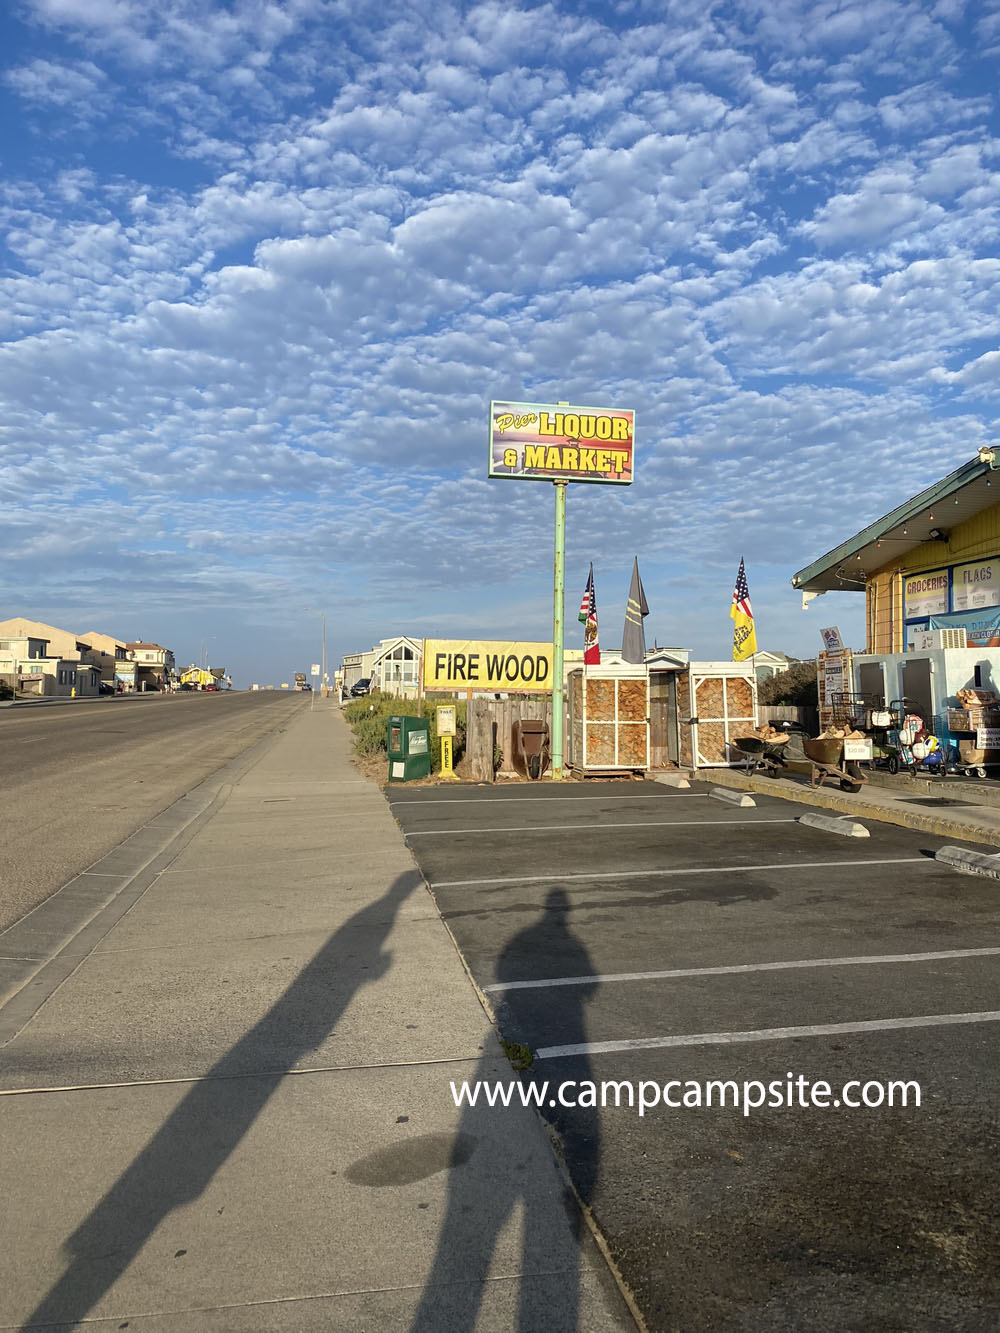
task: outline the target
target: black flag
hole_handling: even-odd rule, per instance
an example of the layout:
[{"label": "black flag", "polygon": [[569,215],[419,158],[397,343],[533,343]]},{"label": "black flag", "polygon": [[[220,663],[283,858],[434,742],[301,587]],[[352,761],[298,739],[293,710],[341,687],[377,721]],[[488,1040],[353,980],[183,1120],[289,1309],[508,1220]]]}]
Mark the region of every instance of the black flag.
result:
[{"label": "black flag", "polygon": [[643,620],[649,611],[641,581],[636,556],[627,602],[623,635],[622,654],[624,661],[639,665],[645,663],[645,646]]}]

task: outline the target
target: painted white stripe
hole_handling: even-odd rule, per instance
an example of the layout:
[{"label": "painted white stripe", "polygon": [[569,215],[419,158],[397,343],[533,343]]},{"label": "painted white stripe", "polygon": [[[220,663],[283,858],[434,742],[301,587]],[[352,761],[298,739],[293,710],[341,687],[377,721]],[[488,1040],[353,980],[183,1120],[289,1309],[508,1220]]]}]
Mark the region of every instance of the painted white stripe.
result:
[{"label": "painted white stripe", "polygon": [[496,828],[483,826],[475,828],[409,831],[404,829],[405,838],[429,836],[471,835],[482,835],[498,833],[548,833],[553,831],[598,832],[602,834],[611,829],[624,829],[670,827],[703,827],[744,826],[748,823],[759,824],[780,824],[799,823],[798,818],[788,819],[757,819],[735,818],[731,819],[719,819],[709,822],[698,820],[649,821],[622,823],[602,823],[597,826],[582,824],[554,826],[519,826]]},{"label": "painted white stripe", "polygon": [[913,1017],[744,1031],[703,1033],[634,1040],[610,1041],[541,1048],[534,1053],[538,1059],[557,1058],[652,1049],[759,1042],[808,1037],[838,1035],[996,1022],[1000,1022],[1000,1010],[973,1013],[943,1014]]},{"label": "painted white stripe", "polygon": [[880,965],[1000,956],[1000,948],[988,947],[983,948],[904,954],[869,956],[853,956],[708,967],[555,978],[494,983],[481,988],[486,992],[499,992],[515,990],[585,985],[601,985],[614,982],[630,982],[710,976],[734,975],[760,972],[862,965]]},{"label": "painted white stripe", "polygon": [[[445,798],[421,799],[416,797],[388,802],[390,808],[409,806],[419,807],[438,804],[470,804],[483,805],[492,800],[502,803],[516,803],[531,802],[535,804],[572,801],[615,800],[654,800],[664,802],[679,799],[663,793],[638,794],[633,795],[579,796],[537,797],[539,798],[493,796],[486,798]],[[705,792],[690,792],[683,799],[691,799],[708,796]]]},{"label": "painted white stripe", "polygon": [[435,881],[430,884],[431,890],[486,885],[549,883],[555,881],[618,880],[686,875],[721,874],[736,874],[763,871],[798,871],[806,869],[836,869],[848,867],[912,864],[935,868],[937,863],[930,858],[922,856],[884,859],[742,865],[711,867],[654,868],[634,871],[622,871],[611,869],[603,872],[567,873],[556,872],[546,875],[486,878],[457,881]]},{"label": "painted white stripe", "polygon": [[234,1073],[168,1077],[163,1078],[17,1088],[0,1088],[0,1097],[10,1097],[151,1087],[190,1085],[219,1081],[241,1081],[309,1076],[340,1072],[353,1073],[357,1071],[431,1066],[435,1065],[472,1063],[482,1056],[457,1055],[408,1061],[392,1061],[370,1064],[283,1068],[271,1070],[256,1070]]}]

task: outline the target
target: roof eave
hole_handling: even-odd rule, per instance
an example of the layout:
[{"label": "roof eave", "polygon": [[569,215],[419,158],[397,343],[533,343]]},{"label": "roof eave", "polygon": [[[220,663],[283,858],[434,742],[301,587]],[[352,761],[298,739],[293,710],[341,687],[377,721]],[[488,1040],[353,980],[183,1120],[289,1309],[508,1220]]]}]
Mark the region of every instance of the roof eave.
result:
[{"label": "roof eave", "polygon": [[[883,538],[894,529],[914,520],[928,506],[938,503],[990,471],[990,463],[974,459],[874,523],[860,533],[792,576],[792,586],[802,591],[828,591],[841,584],[829,584],[829,579],[844,561],[858,555],[863,548]],[[912,546],[920,545],[920,540],[915,537]],[[818,587],[820,581],[826,586]]]}]

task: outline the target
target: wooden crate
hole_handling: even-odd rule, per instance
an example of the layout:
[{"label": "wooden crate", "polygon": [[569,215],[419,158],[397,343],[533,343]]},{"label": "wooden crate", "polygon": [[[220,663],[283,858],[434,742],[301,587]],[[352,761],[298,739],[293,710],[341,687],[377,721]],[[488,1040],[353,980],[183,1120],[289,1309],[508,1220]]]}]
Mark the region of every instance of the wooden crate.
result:
[{"label": "wooden crate", "polygon": [[981,727],[1000,727],[1000,709],[984,707],[975,707],[967,709],[957,709],[949,708],[946,715],[948,729],[954,733],[974,732]]}]

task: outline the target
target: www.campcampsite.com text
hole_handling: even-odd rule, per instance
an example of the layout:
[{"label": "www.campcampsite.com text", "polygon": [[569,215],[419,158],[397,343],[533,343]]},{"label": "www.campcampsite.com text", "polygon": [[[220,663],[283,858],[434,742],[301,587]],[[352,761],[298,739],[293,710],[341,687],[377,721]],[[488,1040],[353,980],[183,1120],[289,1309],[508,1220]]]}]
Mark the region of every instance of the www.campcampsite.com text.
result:
[{"label": "www.campcampsite.com text", "polygon": [[766,1082],[726,1080],[611,1081],[571,1080],[555,1084],[547,1081],[523,1084],[517,1080],[449,1083],[456,1107],[483,1105],[488,1107],[613,1108],[632,1110],[642,1116],[657,1107],[680,1110],[717,1108],[741,1111],[745,1117],[761,1109],[837,1109],[842,1107],[865,1110],[921,1106],[921,1087],[916,1081],[851,1079],[836,1088],[826,1081],[789,1073],[783,1078]]}]

